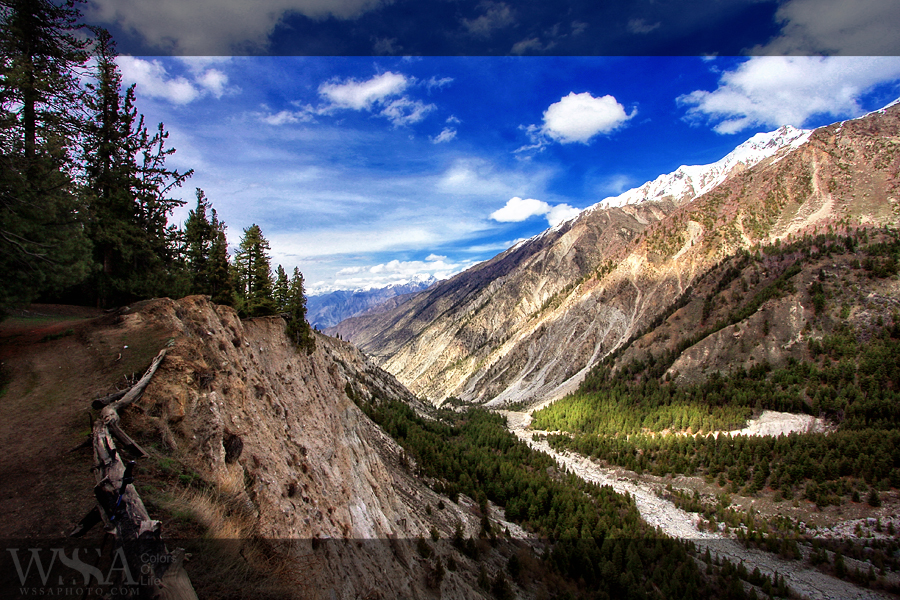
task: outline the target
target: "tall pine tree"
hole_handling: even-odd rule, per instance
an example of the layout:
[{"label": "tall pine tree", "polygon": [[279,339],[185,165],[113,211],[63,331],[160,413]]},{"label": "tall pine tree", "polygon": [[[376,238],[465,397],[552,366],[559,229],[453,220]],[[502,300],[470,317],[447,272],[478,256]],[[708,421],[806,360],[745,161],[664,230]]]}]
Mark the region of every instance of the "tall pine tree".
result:
[{"label": "tall pine tree", "polygon": [[215,210],[213,208],[211,225],[214,232],[214,237],[210,249],[207,280],[209,287],[209,294],[213,302],[220,304],[233,305],[235,290],[232,275],[232,270],[229,261],[228,246],[226,236],[226,227],[224,222],[219,221]]},{"label": "tall pine tree", "polygon": [[196,188],[197,204],[196,208],[190,211],[184,229],[186,267],[190,281],[190,293],[209,295],[215,303],[230,305],[233,301],[233,288],[231,281],[228,258],[227,241],[225,235],[226,225],[218,219],[217,213],[201,188]]},{"label": "tall pine tree", "polygon": [[58,5],[46,0],[1,0],[0,5],[0,279],[0,308],[31,301],[43,293],[53,293],[82,279],[89,263],[89,248],[83,232],[84,212],[71,177],[76,167],[78,132],[82,123],[73,107],[80,105],[81,91],[78,82],[78,70],[85,64],[87,42],[78,34],[80,14],[71,1]]},{"label": "tall pine tree", "polygon": [[235,306],[241,315],[250,317],[276,314],[277,308],[273,296],[273,283],[268,252],[270,248],[258,225],[254,224],[245,229],[234,259],[234,267],[236,290],[236,299]]},{"label": "tall pine tree", "polygon": [[209,276],[212,246],[217,233],[207,215],[207,211],[211,210],[215,219],[215,212],[202,189],[196,188],[197,204],[196,208],[190,211],[185,223],[184,232],[186,247],[186,257],[187,267],[191,283],[191,293],[200,294],[210,294]]},{"label": "tall pine tree", "polygon": [[278,311],[283,312],[287,310],[290,284],[286,273],[283,267],[279,264],[276,271],[276,276],[273,291],[273,295]]},{"label": "tall pine tree", "polygon": [[94,245],[94,258],[98,266],[94,284],[99,305],[109,305],[138,298],[165,295],[180,295],[188,290],[178,284],[178,232],[167,220],[173,209],[185,203],[179,199],[170,198],[169,194],[191,175],[192,171],[181,173],[166,167],[165,160],[176,150],[164,147],[168,134],[161,123],[152,135],[135,108],[135,85],[122,92],[114,45],[107,31],[98,30],[94,54],[96,63],[95,82],[88,84],[87,105],[92,114],[85,136],[85,184],[91,218],[89,233]]},{"label": "tall pine tree", "polygon": [[284,310],[287,314],[286,332],[288,337],[298,348],[303,349],[310,355],[315,349],[315,337],[306,318],[307,311],[304,284],[304,279],[298,268],[295,266],[288,290],[287,302]]}]

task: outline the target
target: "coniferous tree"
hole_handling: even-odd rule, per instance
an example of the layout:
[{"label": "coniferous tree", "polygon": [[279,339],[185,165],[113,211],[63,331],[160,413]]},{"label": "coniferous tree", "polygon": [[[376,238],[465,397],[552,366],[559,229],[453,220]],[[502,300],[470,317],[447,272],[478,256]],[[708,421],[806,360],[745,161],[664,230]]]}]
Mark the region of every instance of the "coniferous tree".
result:
[{"label": "coniferous tree", "polygon": [[258,225],[254,224],[244,230],[244,234],[234,258],[234,268],[236,288],[236,300],[235,305],[241,315],[250,317],[276,314],[277,308],[273,296],[273,284],[269,256],[267,252],[270,248]]},{"label": "coniferous tree", "polygon": [[202,294],[210,294],[209,277],[210,272],[212,247],[217,233],[206,213],[212,208],[202,189],[196,187],[197,204],[196,208],[190,211],[184,227],[184,233],[186,248],[186,264],[191,282],[191,293]]},{"label": "coniferous tree", "polygon": [[229,262],[228,246],[225,233],[226,229],[225,223],[219,221],[215,210],[213,208],[211,225],[215,234],[210,249],[208,268],[208,274],[209,294],[213,302],[220,304],[232,305],[234,301],[235,288],[233,283],[231,266]]},{"label": "coniferous tree", "polygon": [[274,298],[278,312],[284,312],[288,310],[289,285],[289,281],[286,273],[281,264],[279,264],[276,271],[276,276],[273,291]]},{"label": "coniferous tree", "polygon": [[72,176],[77,160],[76,139],[82,122],[72,107],[80,104],[80,91],[76,71],[86,60],[86,41],[77,34],[80,15],[72,2],[57,5],[47,0],[3,0],[0,4],[0,278],[0,307],[31,301],[42,293],[59,290],[82,279],[89,263],[89,248],[83,233],[83,208],[75,191]]},{"label": "coniferous tree", "polygon": [[181,173],[167,168],[164,161],[176,150],[164,147],[168,134],[161,123],[151,136],[135,106],[135,85],[130,86],[123,94],[114,45],[108,33],[98,29],[94,55],[96,62],[95,83],[88,84],[87,105],[92,114],[85,136],[85,179],[91,217],[90,235],[94,245],[94,257],[98,267],[95,284],[98,304],[108,305],[137,298],[164,295],[180,295],[188,290],[179,284],[180,234],[174,226],[167,223],[173,209],[185,203],[181,200],[168,197],[171,191],[182,185],[192,172]]},{"label": "coniferous tree", "polygon": [[289,338],[298,348],[306,350],[307,354],[311,354],[315,349],[315,338],[309,324],[306,319],[307,310],[306,305],[306,298],[304,286],[304,279],[298,268],[295,267],[293,273],[288,290],[286,305],[284,310],[287,314],[287,334]]}]

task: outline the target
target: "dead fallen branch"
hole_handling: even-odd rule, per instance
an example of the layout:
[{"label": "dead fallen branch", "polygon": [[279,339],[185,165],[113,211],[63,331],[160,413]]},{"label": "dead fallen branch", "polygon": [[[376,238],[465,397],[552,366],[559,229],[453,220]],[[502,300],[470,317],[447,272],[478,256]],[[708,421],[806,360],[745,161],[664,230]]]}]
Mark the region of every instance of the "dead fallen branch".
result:
[{"label": "dead fallen branch", "polygon": [[181,600],[196,600],[197,596],[183,567],[184,551],[169,552],[160,536],[160,522],[151,519],[133,484],[135,461],[124,461],[115,442],[135,457],[146,457],[147,453],[120,428],[118,411],[127,407],[140,397],[166,355],[166,349],[162,349],[140,380],[118,398],[109,397],[100,401],[102,407],[99,417],[93,422],[92,439],[96,485],[93,491],[98,502],[69,535],[80,537],[97,524],[102,522],[107,532],[115,534],[118,548],[123,549],[127,567],[122,569],[122,585],[132,586],[142,598]]}]

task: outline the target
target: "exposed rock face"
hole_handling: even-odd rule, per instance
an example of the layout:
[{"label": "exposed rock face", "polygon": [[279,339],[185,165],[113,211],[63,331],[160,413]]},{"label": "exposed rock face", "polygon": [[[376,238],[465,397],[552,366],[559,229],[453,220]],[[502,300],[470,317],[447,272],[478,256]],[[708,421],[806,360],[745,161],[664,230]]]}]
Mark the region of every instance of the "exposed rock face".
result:
[{"label": "exposed rock face", "polygon": [[[423,411],[424,407],[389,374],[379,369],[349,344],[317,335],[317,350],[309,356],[296,350],[284,335],[285,323],[280,317],[240,320],[231,308],[212,305],[205,297],[193,296],[179,301],[157,300],[124,318],[139,327],[151,326],[169,328],[175,343],[141,402],[173,452],[218,487],[223,509],[237,516],[245,529],[238,534],[276,540],[294,539],[294,552],[302,558],[304,589],[332,590],[333,597],[365,597],[376,592],[383,597],[421,597],[430,564],[393,540],[428,538],[433,529],[446,539],[460,522],[467,533],[478,526],[476,518],[448,500],[437,495],[415,477],[405,452],[360,411],[345,393],[349,385],[358,396],[400,399]],[[477,597],[461,573],[449,573],[442,585],[457,597]],[[355,542],[313,543],[331,538]],[[446,508],[432,511],[442,499]]]},{"label": "exposed rock face", "polygon": [[[553,386],[572,376],[573,363],[583,365],[597,353],[598,342],[611,347],[628,331],[632,300],[623,293],[602,309],[608,318],[596,320],[597,298],[588,297],[583,305],[568,311],[567,301],[576,282],[592,277],[607,259],[623,256],[626,248],[641,232],[675,208],[670,202],[635,205],[595,212],[591,217],[568,222],[436,286],[416,296],[393,311],[351,319],[330,330],[349,338],[414,391],[436,401],[451,395],[480,399],[497,396],[525,372],[537,375],[529,388],[543,388],[545,379]],[[552,336],[566,341],[569,364],[560,363],[557,351],[542,343],[550,328]],[[559,314],[569,312],[571,319],[559,323]],[[547,369],[538,376],[536,369]]]},{"label": "exposed rock face", "polygon": [[816,130],[802,144],[790,146],[750,166],[738,165],[720,183],[701,196],[642,202],[609,208],[600,205],[419,295],[390,312],[347,320],[333,330],[356,344],[416,393],[438,403],[450,395],[481,402],[538,401],[573,390],[591,365],[652,322],[706,271],[738,250],[837,224],[895,224],[900,214],[900,160],[900,105],[870,115]]}]

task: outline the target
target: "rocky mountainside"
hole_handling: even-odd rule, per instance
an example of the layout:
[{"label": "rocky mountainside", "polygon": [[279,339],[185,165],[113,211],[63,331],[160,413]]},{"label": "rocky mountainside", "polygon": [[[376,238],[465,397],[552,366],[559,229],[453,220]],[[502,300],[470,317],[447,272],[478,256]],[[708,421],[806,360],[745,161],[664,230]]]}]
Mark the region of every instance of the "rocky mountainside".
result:
[{"label": "rocky mountainside", "polygon": [[[163,538],[173,545],[186,545],[193,558],[186,568],[200,597],[228,597],[240,590],[255,597],[423,597],[438,588],[453,597],[480,598],[476,583],[477,565],[457,556],[458,570],[433,578],[440,553],[430,540],[429,553],[417,551],[417,540],[449,539],[459,526],[466,537],[482,527],[476,504],[462,496],[457,504],[431,490],[417,474],[415,461],[363,413],[349,397],[368,402],[399,400],[426,417],[430,409],[348,343],[317,334],[314,353],[298,352],[285,335],[285,323],[279,316],[240,320],[232,308],[213,305],[206,297],[193,296],[177,301],[162,299],[147,301],[92,320],[60,324],[48,332],[23,330],[2,337],[4,456],[0,464],[3,513],[17,518],[3,520],[0,535],[6,539],[48,539],[66,536],[93,503],[90,451],[69,453],[83,439],[90,401],[132,381],[160,348],[168,347],[167,355],[138,403],[123,414],[123,427],[150,455],[136,462],[134,483],[152,517],[163,522]],[[7,556],[0,585],[17,585]],[[96,548],[102,543],[102,527],[94,529]]]},{"label": "rocky mountainside", "polygon": [[[715,265],[742,250],[768,245],[829,227],[897,224],[900,198],[897,153],[900,148],[900,106],[894,105],[858,119],[842,122],[807,133],[782,129],[762,141],[768,153],[750,166],[733,158],[750,152],[753,139],[721,163],[733,166],[724,178],[721,169],[706,171],[717,184],[709,189],[707,180],[697,180],[682,194],[633,195],[643,201],[622,201],[618,207],[601,203],[566,222],[420,294],[390,312],[347,320],[333,330],[357,345],[414,392],[438,403],[450,396],[497,405],[510,402],[531,403],[560,396],[574,389],[594,364],[655,321]],[[703,192],[694,198],[689,189]]]},{"label": "rocky mountainside", "polygon": [[387,306],[384,310],[394,307],[409,295],[423,290],[434,284],[436,280],[432,278],[425,281],[416,281],[403,284],[395,284],[381,288],[361,290],[339,290],[323,294],[309,296],[307,302],[307,319],[311,326],[318,329],[324,329],[335,325],[348,318],[371,310],[378,311],[380,307]]},{"label": "rocky mountainside", "polygon": [[606,198],[600,202],[605,207],[618,206],[668,198],[678,201],[688,201],[709,191],[724,181],[736,169],[745,169],[774,156],[782,156],[806,142],[811,131],[797,129],[790,126],[784,126],[774,132],[756,134],[720,160],[708,165],[694,165],[682,166],[672,173],[661,175],[656,179],[614,197]]}]

